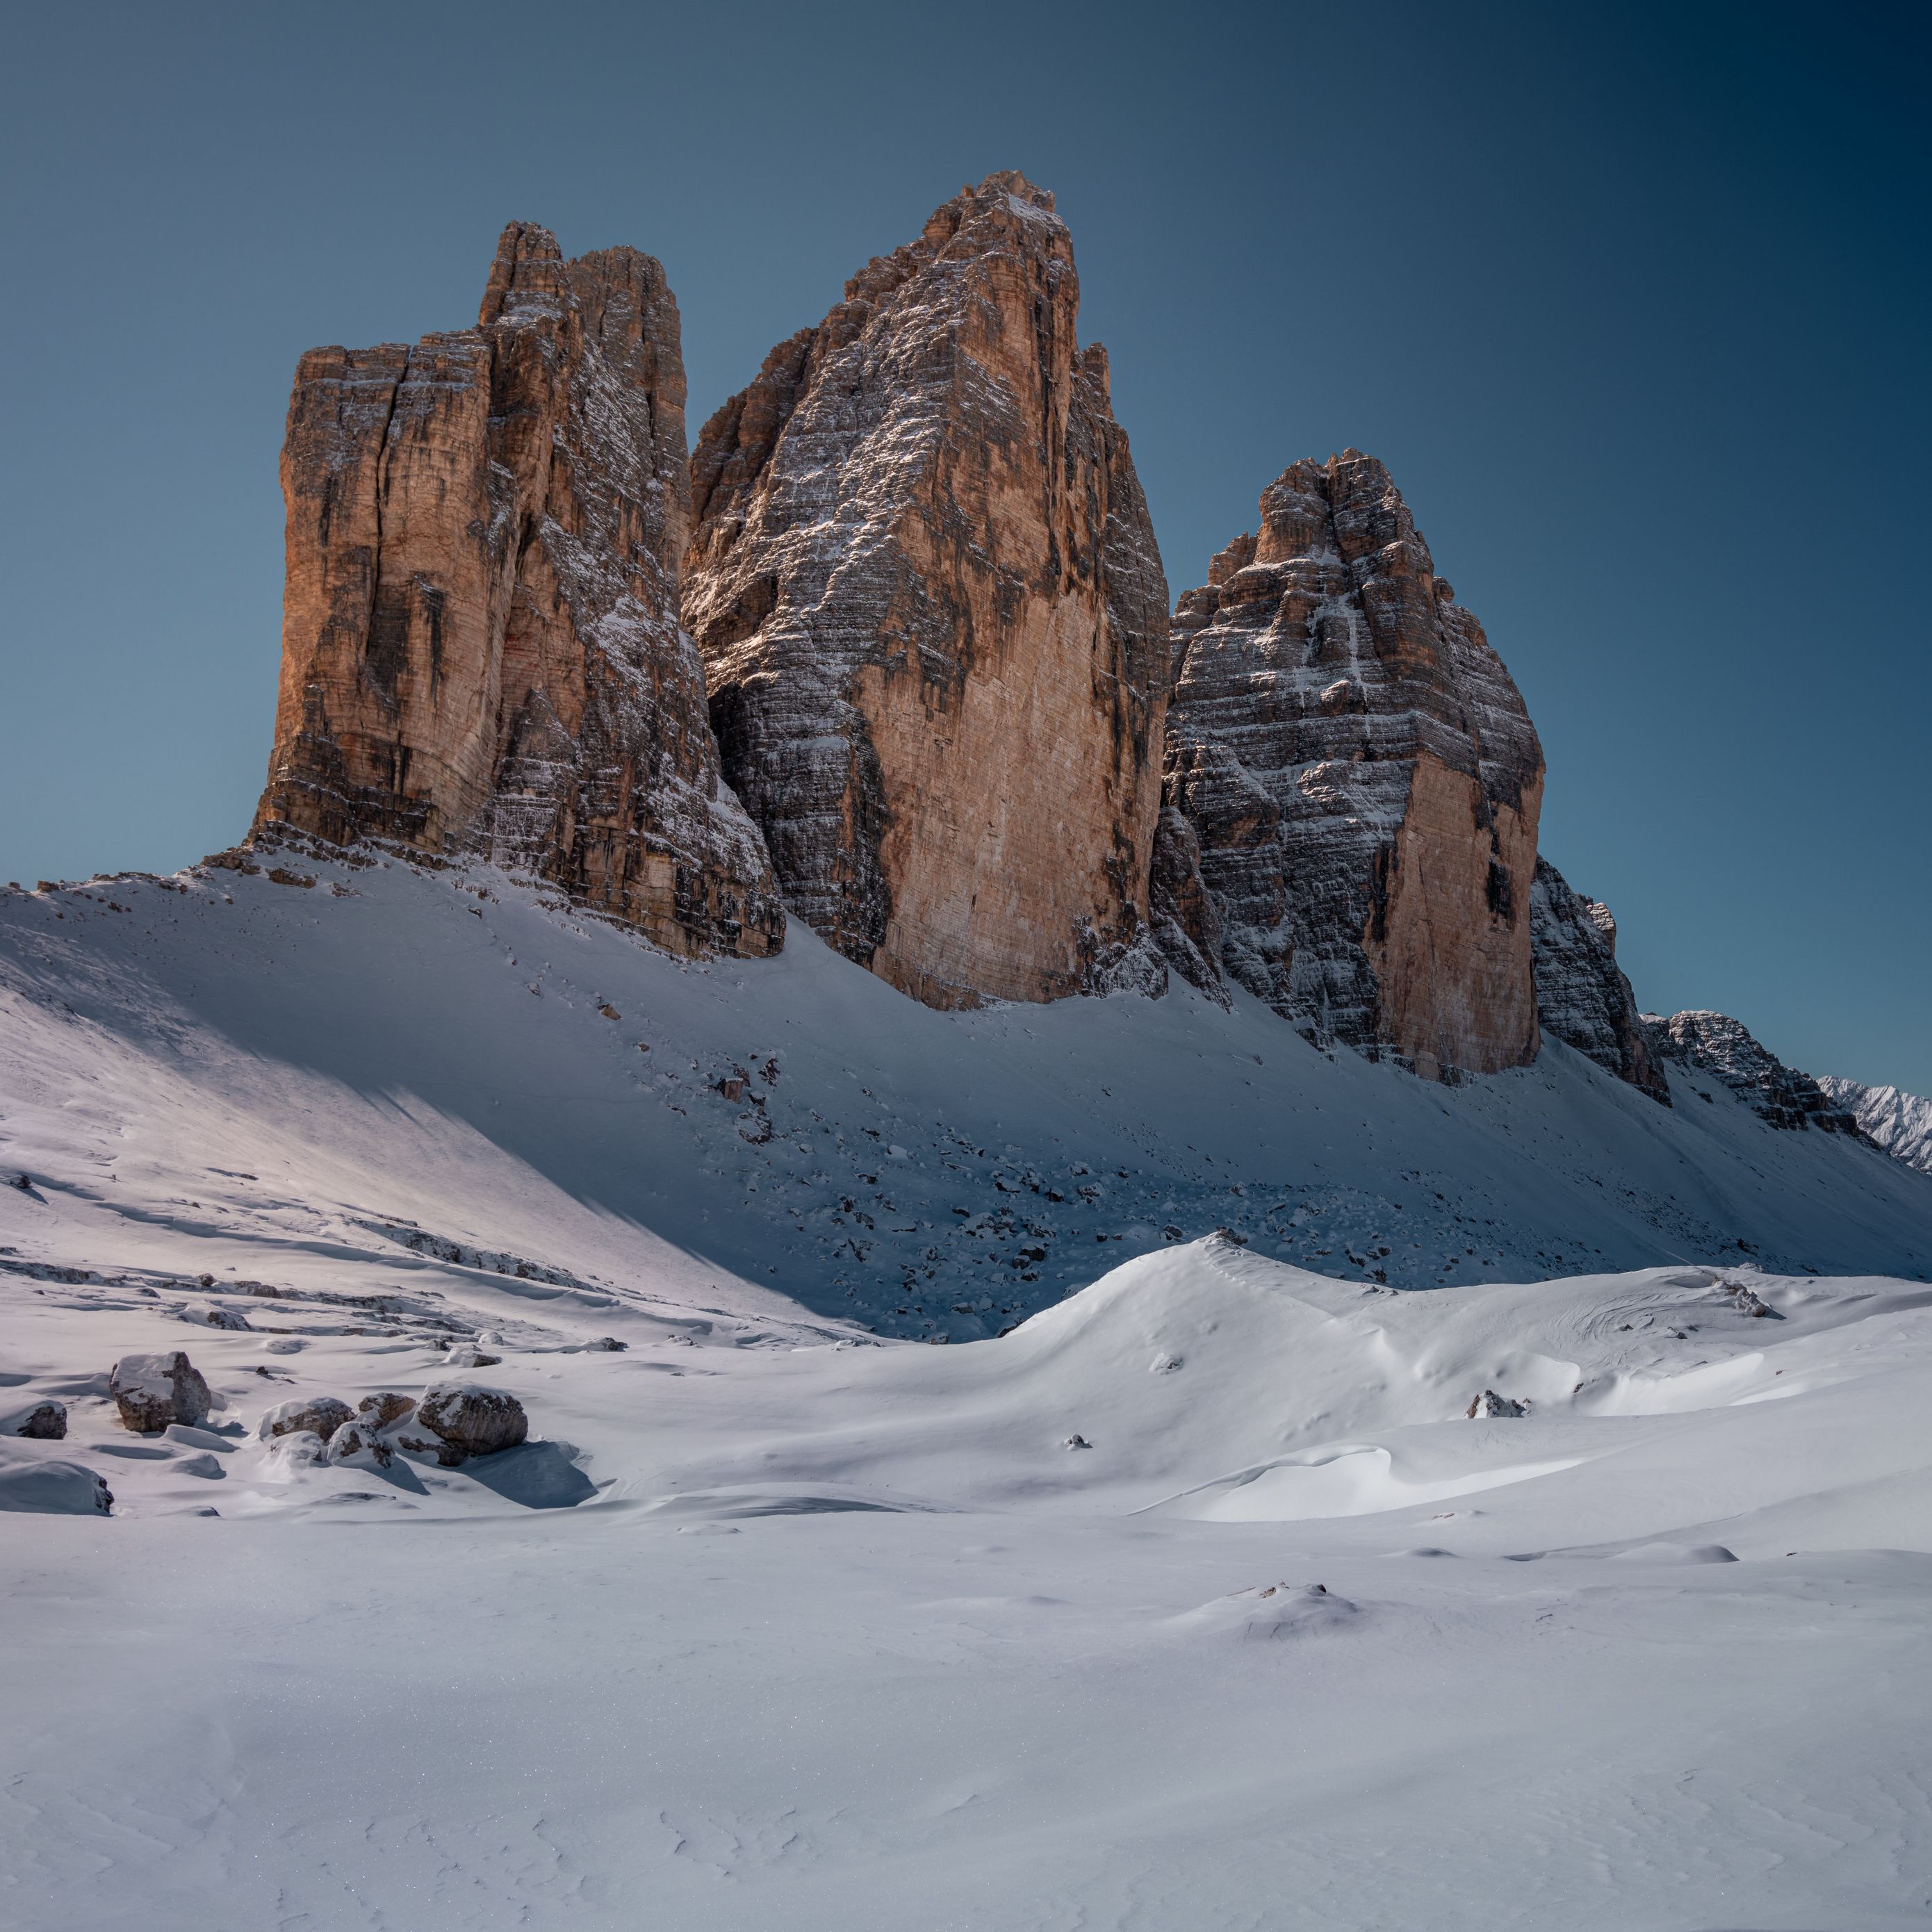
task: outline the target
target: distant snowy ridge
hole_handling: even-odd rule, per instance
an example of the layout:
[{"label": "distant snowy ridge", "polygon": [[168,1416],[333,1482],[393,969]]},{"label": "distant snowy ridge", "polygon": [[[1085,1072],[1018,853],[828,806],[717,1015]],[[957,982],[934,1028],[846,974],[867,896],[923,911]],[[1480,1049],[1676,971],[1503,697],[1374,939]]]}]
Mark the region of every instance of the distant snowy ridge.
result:
[{"label": "distant snowy ridge", "polygon": [[1932,1174],[1932,1099],[1907,1093],[1894,1086],[1870,1086],[1840,1077],[1826,1076],[1818,1077],[1819,1087],[1838,1106],[1850,1112],[1868,1138],[1896,1159],[1923,1172]]}]

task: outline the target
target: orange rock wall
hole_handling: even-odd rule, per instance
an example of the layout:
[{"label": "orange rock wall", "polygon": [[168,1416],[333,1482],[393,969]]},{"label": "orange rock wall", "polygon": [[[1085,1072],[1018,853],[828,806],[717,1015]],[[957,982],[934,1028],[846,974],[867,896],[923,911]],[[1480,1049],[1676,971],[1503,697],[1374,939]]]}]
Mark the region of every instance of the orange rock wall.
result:
[{"label": "orange rock wall", "polygon": [[704,653],[728,775],[764,830],[789,904],[833,945],[928,1004],[1053,998],[1160,970],[1144,943],[1166,662],[1166,584],[1125,437],[1112,419],[1104,353],[1076,347],[1077,285],[1068,233],[1041,190],[1002,175],[938,211],[919,242],[868,266],[824,323],[775,350],[758,380],[706,425],[693,464],[696,529],[686,559],[686,620]]},{"label": "orange rock wall", "polygon": [[550,881],[679,952],[770,952],[782,942],[782,915],[758,836],[719,778],[700,662],[677,622],[678,572],[689,518],[677,310],[657,262],[626,248],[566,262],[548,230],[515,223],[504,233],[476,328],[368,351],[314,350],[299,364],[282,458],[288,564],[276,740],[256,830],[284,825],[338,843],[374,836],[433,850],[474,850]]}]

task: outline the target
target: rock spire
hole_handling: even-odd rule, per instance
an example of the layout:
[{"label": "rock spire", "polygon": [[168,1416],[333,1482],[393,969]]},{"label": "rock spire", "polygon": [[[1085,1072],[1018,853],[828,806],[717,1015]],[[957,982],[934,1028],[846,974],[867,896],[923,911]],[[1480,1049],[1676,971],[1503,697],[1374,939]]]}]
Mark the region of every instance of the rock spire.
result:
[{"label": "rock spire", "polygon": [[685,621],[702,651],[726,775],[764,830],[788,904],[838,950],[928,1004],[946,1006],[1166,983],[1145,928],[1168,659],[1166,583],[1125,436],[1112,414],[1106,353],[1076,341],[1078,286],[1070,236],[1050,196],[1014,173],[995,173],[938,209],[917,240],[868,264],[823,322],[779,344],[753,382],[706,424],[693,460],[694,532],[686,560]]},{"label": "rock spire", "polygon": [[255,835],[284,826],[339,844],[371,836],[432,851],[473,850],[544,879],[679,952],[770,953],[782,943],[782,915],[758,836],[720,780],[698,658],[678,622],[679,568],[689,518],[679,313],[658,262],[627,248],[566,260],[548,230],[514,222],[503,232],[476,328],[362,350],[313,350],[298,366],[282,458],[287,568],[276,738]]},{"label": "rock spire", "polygon": [[1259,533],[1241,537],[1212,561],[1208,584],[1183,596],[1174,619],[1174,678],[1166,736],[1165,796],[1195,834],[1200,876],[1220,925],[1220,964],[1313,1040],[1396,1055],[1431,1078],[1496,1071],[1533,1060],[1539,1043],[1532,964],[1530,908],[1544,761],[1522,699],[1474,616],[1456,602],[1384,466],[1352,449],[1328,460],[1294,463],[1262,494]]}]

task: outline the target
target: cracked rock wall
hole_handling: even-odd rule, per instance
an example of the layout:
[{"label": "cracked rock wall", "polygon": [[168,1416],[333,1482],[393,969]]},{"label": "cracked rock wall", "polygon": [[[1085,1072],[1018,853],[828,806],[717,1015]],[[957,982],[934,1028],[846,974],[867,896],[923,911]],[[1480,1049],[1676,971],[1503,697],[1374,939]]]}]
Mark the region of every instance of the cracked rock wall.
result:
[{"label": "cracked rock wall", "polygon": [[1473,615],[1456,604],[1384,466],[1352,449],[1335,458],[1294,463],[1262,494],[1261,526],[1214,559],[1208,584],[1183,596],[1173,620],[1174,683],[1167,728],[1165,797],[1192,827],[1224,970],[1316,1041],[1396,1054],[1428,1078],[1497,1071],[1534,1060],[1539,1043],[1531,952],[1530,904],[1544,761],[1521,697]]},{"label": "cracked rock wall", "polygon": [[685,621],[703,653],[726,774],[763,830],[788,905],[832,944],[913,996],[940,1007],[1166,984],[1146,929],[1168,649],[1166,582],[1125,436],[1112,415],[1105,352],[1076,344],[1077,282],[1070,237],[1048,194],[1006,172],[966,190],[934,214],[918,240],[867,265],[824,322],[778,346],[753,383],[706,424],[693,460],[694,535],[686,559]]},{"label": "cracked rock wall", "polygon": [[782,912],[758,835],[720,778],[699,658],[678,622],[679,568],[689,517],[678,310],[658,262],[626,248],[565,260],[548,230],[518,222],[504,230],[476,328],[364,350],[314,350],[298,364],[282,458],[288,566],[275,742],[255,833],[284,826],[340,844],[374,836],[434,852],[482,850],[505,866],[542,877],[678,952],[769,953],[782,943]]}]

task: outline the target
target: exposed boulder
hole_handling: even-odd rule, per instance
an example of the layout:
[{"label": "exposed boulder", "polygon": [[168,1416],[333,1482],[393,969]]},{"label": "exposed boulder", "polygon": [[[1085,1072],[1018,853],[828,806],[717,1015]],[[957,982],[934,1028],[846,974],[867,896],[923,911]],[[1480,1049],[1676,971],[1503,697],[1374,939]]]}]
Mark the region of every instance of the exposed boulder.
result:
[{"label": "exposed boulder", "polygon": [[176,1422],[192,1426],[204,1420],[212,1405],[208,1385],[183,1351],[125,1356],[115,1364],[110,1377],[110,1390],[124,1427],[142,1433],[158,1432]]},{"label": "exposed boulder", "polygon": [[1456,604],[1384,466],[1352,449],[1326,462],[1295,462],[1262,494],[1259,534],[1244,536],[1212,560],[1208,584],[1183,596],[1173,618],[1175,678],[1167,723],[1164,802],[1184,814],[1198,842],[1199,872],[1221,926],[1220,966],[1315,1042],[1395,1055],[1430,1078],[1496,1071],[1532,1060],[1538,1047],[1528,917],[1544,769],[1541,748],[1520,697],[1473,614]]},{"label": "exposed boulder", "polygon": [[214,1328],[233,1331],[248,1331],[251,1330],[251,1324],[244,1315],[238,1310],[216,1306],[208,1307],[202,1316],[205,1324]]},{"label": "exposed boulder", "polygon": [[1491,1390],[1485,1389],[1472,1400],[1465,1414],[1469,1419],[1508,1418],[1521,1418],[1528,1414],[1529,1403],[1504,1396]]},{"label": "exposed boulder", "polygon": [[292,1399],[266,1411],[256,1429],[259,1438],[265,1442],[284,1435],[310,1430],[326,1442],[341,1424],[350,1420],[352,1412],[346,1403],[332,1396],[324,1396]]},{"label": "exposed boulder", "polygon": [[1725,1015],[1699,1010],[1682,1012],[1667,1018],[1646,1013],[1641,1017],[1654,1054],[1716,1078],[1772,1126],[1791,1131],[1810,1128],[1864,1138],[1856,1114],[1836,1102],[1811,1076],[1786,1066],[1754,1039],[1742,1023]]},{"label": "exposed boulder", "polygon": [[1530,932],[1538,1018],[1544,1030],[1666,1106],[1671,1104],[1667,1081],[1658,1064],[1630,986],[1615,960],[1616,922],[1607,905],[1574,892],[1552,864],[1538,856],[1531,897]]},{"label": "exposed boulder", "polygon": [[367,350],[314,350],[298,367],[282,459],[287,554],[280,688],[269,778],[255,821],[258,842],[284,827],[341,844],[371,835],[434,851],[481,850],[504,866],[539,875],[679,953],[776,952],[783,918],[760,838],[719,778],[699,659],[678,623],[678,573],[689,512],[679,314],[658,262],[621,247],[566,262],[548,230],[514,222],[504,231],[476,328]]},{"label": "exposed boulder", "polygon": [[384,1430],[406,1418],[416,1406],[416,1398],[400,1393],[387,1390],[363,1396],[357,1404],[356,1420],[372,1427]]},{"label": "exposed boulder", "polygon": [[444,1358],[445,1366],[472,1368],[500,1365],[502,1359],[501,1356],[483,1351],[469,1343],[460,1343],[451,1348]]},{"label": "exposed boulder", "polygon": [[8,1432],[22,1438],[44,1440],[64,1439],[68,1432],[68,1414],[64,1404],[56,1400],[45,1400],[10,1418],[7,1425]]},{"label": "exposed boulder", "polygon": [[453,1467],[471,1456],[485,1456],[520,1444],[527,1437],[527,1418],[520,1402],[508,1392],[470,1382],[440,1384],[428,1390],[417,1405],[414,1425],[434,1438],[440,1462]]},{"label": "exposed boulder", "polygon": [[824,320],[776,347],[754,381],[706,423],[693,458],[694,536],[686,560],[685,620],[703,653],[726,775],[764,830],[788,906],[832,946],[930,1006],[971,1006],[986,996],[1030,1000],[1162,983],[1159,960],[1144,942],[1168,659],[1166,583],[1125,436],[1113,418],[1105,351],[1076,344],[1077,284],[1070,238],[1048,193],[1002,172],[938,209],[917,240],[867,265]]},{"label": "exposed boulder", "polygon": [[387,1470],[393,1462],[394,1450],[383,1430],[368,1418],[361,1417],[342,1423],[327,1440],[326,1459],[331,1465],[362,1467],[378,1471]]}]

